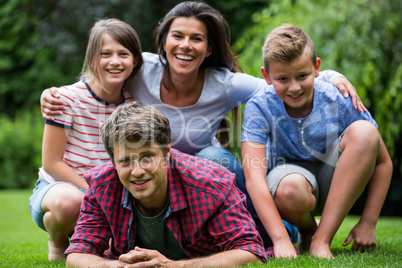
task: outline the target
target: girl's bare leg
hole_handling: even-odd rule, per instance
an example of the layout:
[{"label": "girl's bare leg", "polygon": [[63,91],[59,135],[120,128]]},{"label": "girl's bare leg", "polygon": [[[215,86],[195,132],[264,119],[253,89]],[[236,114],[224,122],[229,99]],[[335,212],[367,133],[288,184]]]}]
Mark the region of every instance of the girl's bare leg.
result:
[{"label": "girl's bare leg", "polygon": [[66,250],[69,244],[69,236],[74,230],[79,215],[80,207],[84,194],[75,187],[69,184],[63,183],[54,186],[50,189],[43,199],[42,204],[42,209],[45,213],[43,220],[47,231],[49,234],[49,239],[48,244],[49,252],[48,256],[49,260],[65,259],[64,251]]}]

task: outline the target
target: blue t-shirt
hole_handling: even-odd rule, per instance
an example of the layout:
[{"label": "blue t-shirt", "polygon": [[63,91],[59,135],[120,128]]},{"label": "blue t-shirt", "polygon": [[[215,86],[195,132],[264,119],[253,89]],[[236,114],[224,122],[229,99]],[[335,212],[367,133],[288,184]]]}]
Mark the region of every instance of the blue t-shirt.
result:
[{"label": "blue t-shirt", "polygon": [[321,81],[315,80],[314,104],[312,112],[306,117],[302,118],[293,118],[288,115],[284,103],[276,94],[273,86],[268,86],[264,92],[259,92],[248,101],[245,108],[242,136],[242,141],[254,142],[267,145],[267,159],[268,171],[277,165],[284,162],[303,161],[324,161],[339,137],[352,122],[359,120],[366,120],[372,123],[377,127],[376,123],[369,112],[360,112],[354,109],[351,98],[344,98],[337,88],[331,84]]}]

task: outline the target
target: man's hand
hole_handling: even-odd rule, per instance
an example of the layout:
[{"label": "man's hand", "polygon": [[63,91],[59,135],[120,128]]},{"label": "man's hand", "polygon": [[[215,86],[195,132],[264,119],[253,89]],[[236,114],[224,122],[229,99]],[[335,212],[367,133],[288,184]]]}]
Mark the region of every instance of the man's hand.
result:
[{"label": "man's hand", "polygon": [[60,115],[65,108],[65,102],[59,99],[60,95],[59,96],[58,88],[54,87],[53,87],[49,89],[46,89],[43,93],[40,101],[41,103],[41,112],[44,119],[53,120],[54,120],[54,115]]},{"label": "man's hand", "polygon": [[178,267],[177,263],[167,258],[156,250],[152,250],[135,247],[135,249],[130,251],[126,254],[122,254],[119,258],[117,267],[119,268],[128,267],[126,268],[133,267]]}]

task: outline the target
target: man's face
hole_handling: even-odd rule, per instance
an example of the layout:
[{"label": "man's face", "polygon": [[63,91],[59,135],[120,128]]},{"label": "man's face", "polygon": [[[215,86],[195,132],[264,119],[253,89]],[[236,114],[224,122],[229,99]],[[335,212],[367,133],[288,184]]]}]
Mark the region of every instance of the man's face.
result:
[{"label": "man's face", "polygon": [[128,190],[143,209],[152,211],[162,209],[168,200],[167,164],[170,154],[170,145],[167,146],[165,157],[160,146],[156,144],[148,145],[143,143],[139,145],[134,142],[129,142],[126,144],[120,144],[116,141],[114,151],[114,162],[120,181]]}]

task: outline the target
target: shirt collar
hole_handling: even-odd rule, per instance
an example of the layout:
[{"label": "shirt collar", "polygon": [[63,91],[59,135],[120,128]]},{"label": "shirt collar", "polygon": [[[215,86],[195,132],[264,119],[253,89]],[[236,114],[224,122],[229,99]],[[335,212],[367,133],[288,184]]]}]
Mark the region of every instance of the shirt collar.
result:
[{"label": "shirt collar", "polygon": [[123,208],[127,209],[131,211],[133,211],[133,199],[131,197],[131,193],[124,187],[123,186],[123,191],[122,200],[121,204]]}]

